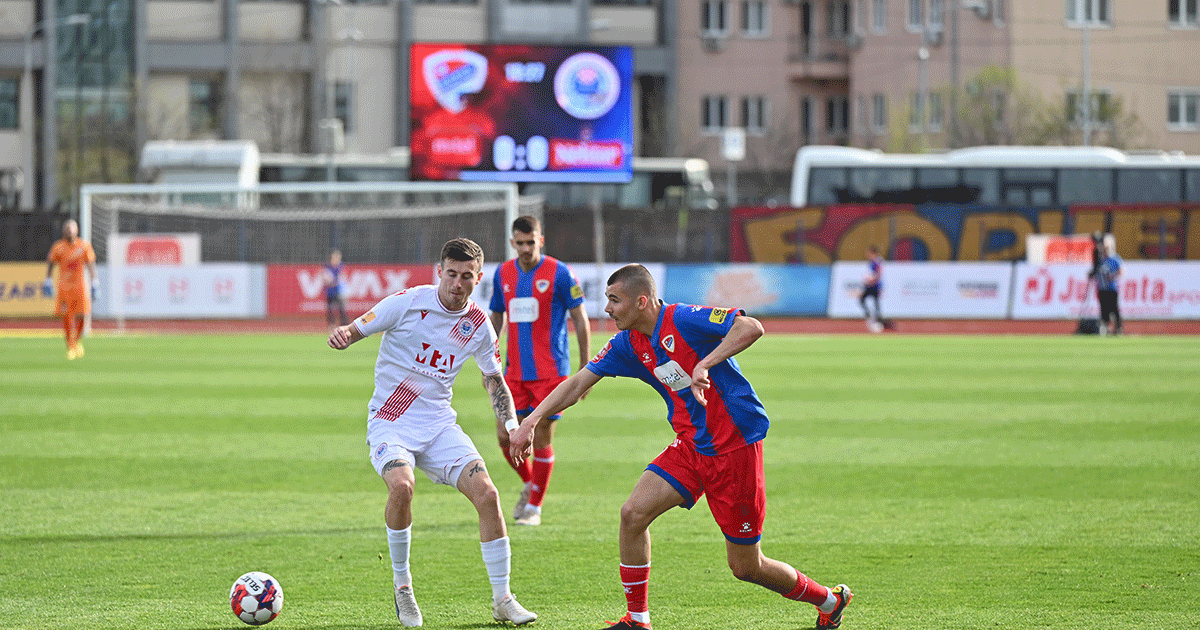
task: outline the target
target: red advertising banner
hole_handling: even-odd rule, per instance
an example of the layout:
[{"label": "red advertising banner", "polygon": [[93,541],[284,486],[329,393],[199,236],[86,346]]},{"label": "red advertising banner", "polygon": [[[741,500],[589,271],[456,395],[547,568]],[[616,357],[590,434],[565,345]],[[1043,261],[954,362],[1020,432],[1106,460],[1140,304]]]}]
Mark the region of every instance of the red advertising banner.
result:
[{"label": "red advertising banner", "polygon": [[[342,291],[348,316],[354,317],[366,311],[382,298],[412,286],[436,283],[436,265],[346,265],[341,274]],[[268,315],[320,314],[325,312],[326,300],[322,273],[325,266],[318,264],[308,265],[269,265],[267,275]]]}]

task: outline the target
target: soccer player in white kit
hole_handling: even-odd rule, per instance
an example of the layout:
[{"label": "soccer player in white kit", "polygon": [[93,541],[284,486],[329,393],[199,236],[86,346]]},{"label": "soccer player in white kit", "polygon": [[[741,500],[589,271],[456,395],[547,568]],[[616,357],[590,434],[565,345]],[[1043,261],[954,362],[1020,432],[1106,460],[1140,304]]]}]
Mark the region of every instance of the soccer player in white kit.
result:
[{"label": "soccer player in white kit", "polygon": [[481,278],[483,250],[470,239],[458,238],[445,243],[438,268],[439,284],[413,287],[387,297],[351,323],[334,329],[327,343],[339,351],[372,334],[383,333],[375,370],[375,389],[369,405],[367,440],[373,465],[388,487],[385,517],[393,573],[397,617],[404,627],[422,626],[423,620],[413,593],[409,564],[414,468],[420,468],[433,482],[454,486],[472,502],[478,513],[482,555],[493,592],[492,608],[494,620],[522,625],[538,618],[519,604],[509,590],[510,546],[497,491],[474,444],[456,422],[456,413],[451,406],[452,386],[468,355],[479,365],[495,416],[511,431],[517,428],[513,399],[503,377],[496,336],[484,311],[468,298]]}]

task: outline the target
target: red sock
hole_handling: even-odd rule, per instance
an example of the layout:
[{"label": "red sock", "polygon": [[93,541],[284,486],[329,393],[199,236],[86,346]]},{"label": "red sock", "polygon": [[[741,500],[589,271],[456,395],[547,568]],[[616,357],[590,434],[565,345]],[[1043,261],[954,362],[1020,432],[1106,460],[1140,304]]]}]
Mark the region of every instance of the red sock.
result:
[{"label": "red sock", "polygon": [[554,453],[552,445],[541,449],[535,449],[532,465],[532,484],[529,504],[535,506],[541,506],[554,465]]},{"label": "red sock", "polygon": [[73,348],[76,342],[75,329],[70,315],[65,315],[63,318],[63,325],[66,343],[68,349]]},{"label": "red sock", "polygon": [[519,475],[523,482],[529,483],[532,478],[532,467],[530,459],[524,459],[520,465],[516,464],[512,458],[508,448],[502,448],[503,455],[508,463]]},{"label": "red sock", "polygon": [[620,564],[620,575],[627,601],[628,613],[648,613],[648,576],[650,569],[650,565],[633,567]]},{"label": "red sock", "polygon": [[829,594],[829,589],[810,579],[802,573],[796,570],[797,582],[794,588],[788,593],[784,594],[784,597],[792,600],[804,602],[819,606],[825,603]]}]

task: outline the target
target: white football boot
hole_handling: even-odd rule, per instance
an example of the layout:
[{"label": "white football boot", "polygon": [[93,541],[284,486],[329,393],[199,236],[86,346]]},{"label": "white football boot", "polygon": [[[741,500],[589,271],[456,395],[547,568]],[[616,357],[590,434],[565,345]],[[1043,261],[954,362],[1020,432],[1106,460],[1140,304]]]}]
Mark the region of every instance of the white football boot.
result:
[{"label": "white football boot", "polygon": [[416,602],[412,587],[409,585],[401,587],[395,589],[395,602],[396,610],[399,622],[404,626],[409,627],[419,627],[423,625],[423,619],[419,608]]},{"label": "white football boot", "polygon": [[501,622],[508,621],[515,625],[521,625],[537,620],[537,614],[526,610],[515,598],[510,592],[502,601],[493,604],[493,616],[495,620]]}]

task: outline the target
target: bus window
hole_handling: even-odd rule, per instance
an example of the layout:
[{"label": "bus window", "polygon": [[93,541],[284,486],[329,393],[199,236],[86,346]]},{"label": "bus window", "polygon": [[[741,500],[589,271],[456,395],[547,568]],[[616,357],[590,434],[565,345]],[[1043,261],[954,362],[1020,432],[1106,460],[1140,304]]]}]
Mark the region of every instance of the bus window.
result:
[{"label": "bus window", "polygon": [[1185,169],[1186,193],[1186,201],[1193,202],[1200,202],[1200,169]]},{"label": "bus window", "polygon": [[1069,169],[1065,168],[1059,170],[1057,186],[1058,203],[1063,205],[1093,203],[1107,203],[1111,201],[1113,192],[1113,171],[1109,169]]},{"label": "bus window", "polygon": [[1181,171],[1176,169],[1130,168],[1119,171],[1117,182],[1117,201],[1124,203],[1160,203],[1181,201],[1182,188]]},{"label": "bus window", "polygon": [[1054,197],[1053,190],[1055,183],[1053,169],[1017,168],[1010,168],[1003,171],[1005,182],[1004,200],[1007,204],[1022,206],[1049,206],[1053,204]]},{"label": "bus window", "polygon": [[976,203],[979,189],[959,183],[959,169],[936,167],[938,168],[923,167],[917,169],[917,186],[923,195],[925,203],[948,204],[963,204]]},{"label": "bus window", "polygon": [[920,200],[915,200],[915,170],[908,168],[876,168],[850,167],[850,185],[846,201],[853,202],[898,203],[920,203]]},{"label": "bus window", "polygon": [[974,196],[974,202],[985,205],[1000,205],[1000,199],[999,170],[990,168],[963,168],[962,179],[963,184]]},{"label": "bus window", "polygon": [[809,205],[828,205],[838,203],[840,194],[847,188],[846,168],[813,167],[810,172],[808,201]]}]

